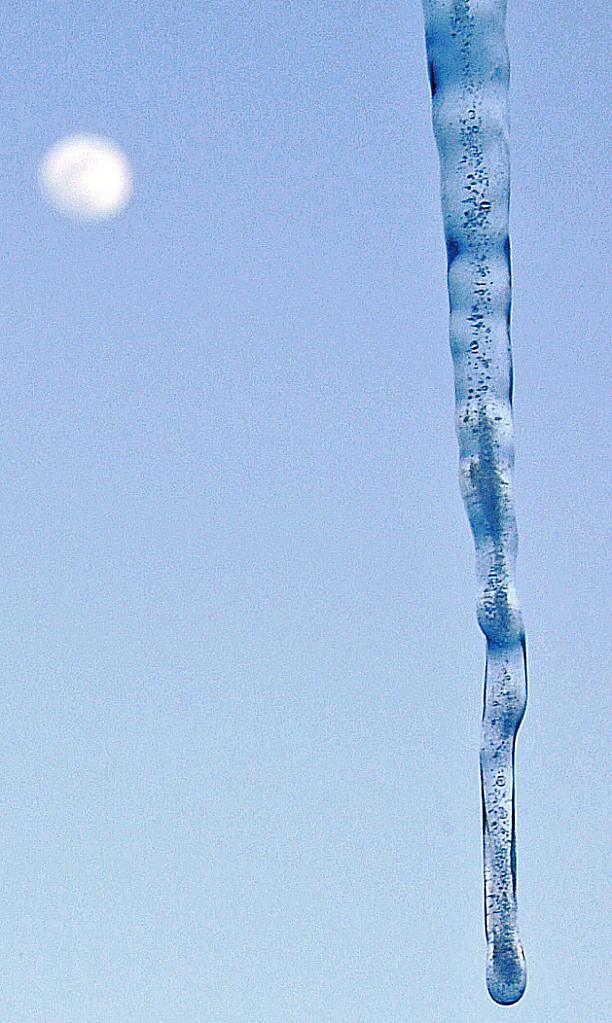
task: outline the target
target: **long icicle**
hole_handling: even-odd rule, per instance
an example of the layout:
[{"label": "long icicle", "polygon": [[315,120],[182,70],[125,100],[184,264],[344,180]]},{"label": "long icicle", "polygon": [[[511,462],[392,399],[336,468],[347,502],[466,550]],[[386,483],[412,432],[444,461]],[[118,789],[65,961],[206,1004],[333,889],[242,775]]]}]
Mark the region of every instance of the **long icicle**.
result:
[{"label": "long icicle", "polygon": [[433,127],[440,158],[442,208],[447,250],[451,348],[455,372],[456,424],[459,444],[461,488],[475,542],[478,586],[478,622],[486,638],[487,648],[480,755],[483,819],[485,929],[488,946],[486,979],[489,994],[499,1004],[512,1004],[520,999],[526,987],[526,964],[517,926],[514,789],[514,753],[516,737],[527,704],[526,638],[514,583],[517,537],[512,488],[514,454],[512,412],[512,364],[510,338],[511,279],[509,229],[510,172],[508,134],[509,59],[505,35],[506,0],[423,0],[432,100]]}]

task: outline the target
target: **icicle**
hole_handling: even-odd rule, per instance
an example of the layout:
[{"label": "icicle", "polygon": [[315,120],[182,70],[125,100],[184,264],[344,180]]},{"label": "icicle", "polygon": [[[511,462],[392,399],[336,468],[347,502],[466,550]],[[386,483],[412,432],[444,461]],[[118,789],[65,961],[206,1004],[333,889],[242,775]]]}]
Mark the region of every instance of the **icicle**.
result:
[{"label": "icicle", "polygon": [[488,945],[487,986],[492,999],[501,1004],[512,1004],[522,997],[526,983],[525,961],[517,927],[516,874],[514,815],[514,747],[527,699],[525,637],[514,581],[517,540],[512,488],[513,444],[510,327],[511,280],[508,226],[510,186],[508,132],[509,61],[505,35],[505,0],[424,0],[426,41],[432,95],[433,125],[440,158],[442,207],[447,250],[451,348],[455,372],[456,422],[460,453],[461,488],[475,542],[478,585],[478,622],[488,642],[480,754],[483,815],[485,928]]}]

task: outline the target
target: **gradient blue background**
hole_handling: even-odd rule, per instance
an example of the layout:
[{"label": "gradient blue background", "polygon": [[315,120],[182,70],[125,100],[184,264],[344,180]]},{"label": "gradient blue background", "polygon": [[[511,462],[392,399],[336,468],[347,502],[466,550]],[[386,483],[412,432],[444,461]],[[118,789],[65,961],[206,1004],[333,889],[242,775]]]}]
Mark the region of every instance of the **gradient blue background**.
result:
[{"label": "gradient blue background", "polygon": [[[473,547],[458,490],[443,240],[420,3],[319,0],[106,3],[7,0],[0,14],[2,93],[0,300],[2,324],[0,751],[0,994],[2,1023],[498,1023],[603,1023],[611,1005],[611,440],[611,18],[609,5],[512,1],[507,21],[512,63],[515,402],[520,586],[529,641],[530,701],[518,744],[518,850],[520,922],[528,958],[528,993],[513,1009],[494,1006],[485,990],[478,759],[484,644],[476,623]],[[36,169],[47,147],[72,131],[95,132],[122,144],[134,166],[135,196],[125,215],[98,225],[75,225],[46,207],[36,190]]]}]

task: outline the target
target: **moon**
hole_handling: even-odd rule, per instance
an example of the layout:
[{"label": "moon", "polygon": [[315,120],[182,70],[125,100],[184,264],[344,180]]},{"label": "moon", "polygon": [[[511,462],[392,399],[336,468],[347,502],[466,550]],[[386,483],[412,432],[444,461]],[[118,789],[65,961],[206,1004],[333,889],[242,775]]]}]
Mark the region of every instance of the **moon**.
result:
[{"label": "moon", "polygon": [[129,161],[121,148],[112,141],[94,135],[84,134],[75,134],[62,139],[47,151],[39,167],[38,182],[41,193],[58,212],[80,221],[98,221],[117,215],[125,209],[132,194],[133,178]]}]

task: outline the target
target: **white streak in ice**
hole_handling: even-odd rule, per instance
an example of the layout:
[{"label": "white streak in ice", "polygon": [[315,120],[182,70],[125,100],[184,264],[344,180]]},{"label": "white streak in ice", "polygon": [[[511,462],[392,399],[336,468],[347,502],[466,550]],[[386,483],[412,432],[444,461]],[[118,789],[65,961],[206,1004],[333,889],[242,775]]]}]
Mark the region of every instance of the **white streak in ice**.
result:
[{"label": "white streak in ice", "polygon": [[433,127],[440,157],[442,208],[447,249],[451,347],[455,372],[456,422],[460,454],[460,483],[475,543],[478,586],[478,621],[488,643],[480,753],[484,840],[485,926],[488,945],[487,984],[491,997],[500,1004],[512,1004],[522,997],[526,983],[525,960],[517,928],[516,873],[514,810],[514,747],[527,699],[525,637],[514,581],[517,541],[512,485],[514,454],[512,412],[512,367],[510,337],[511,274],[508,226],[510,183],[508,132],[509,61],[505,35],[505,0],[424,0],[426,41],[432,96]]}]

